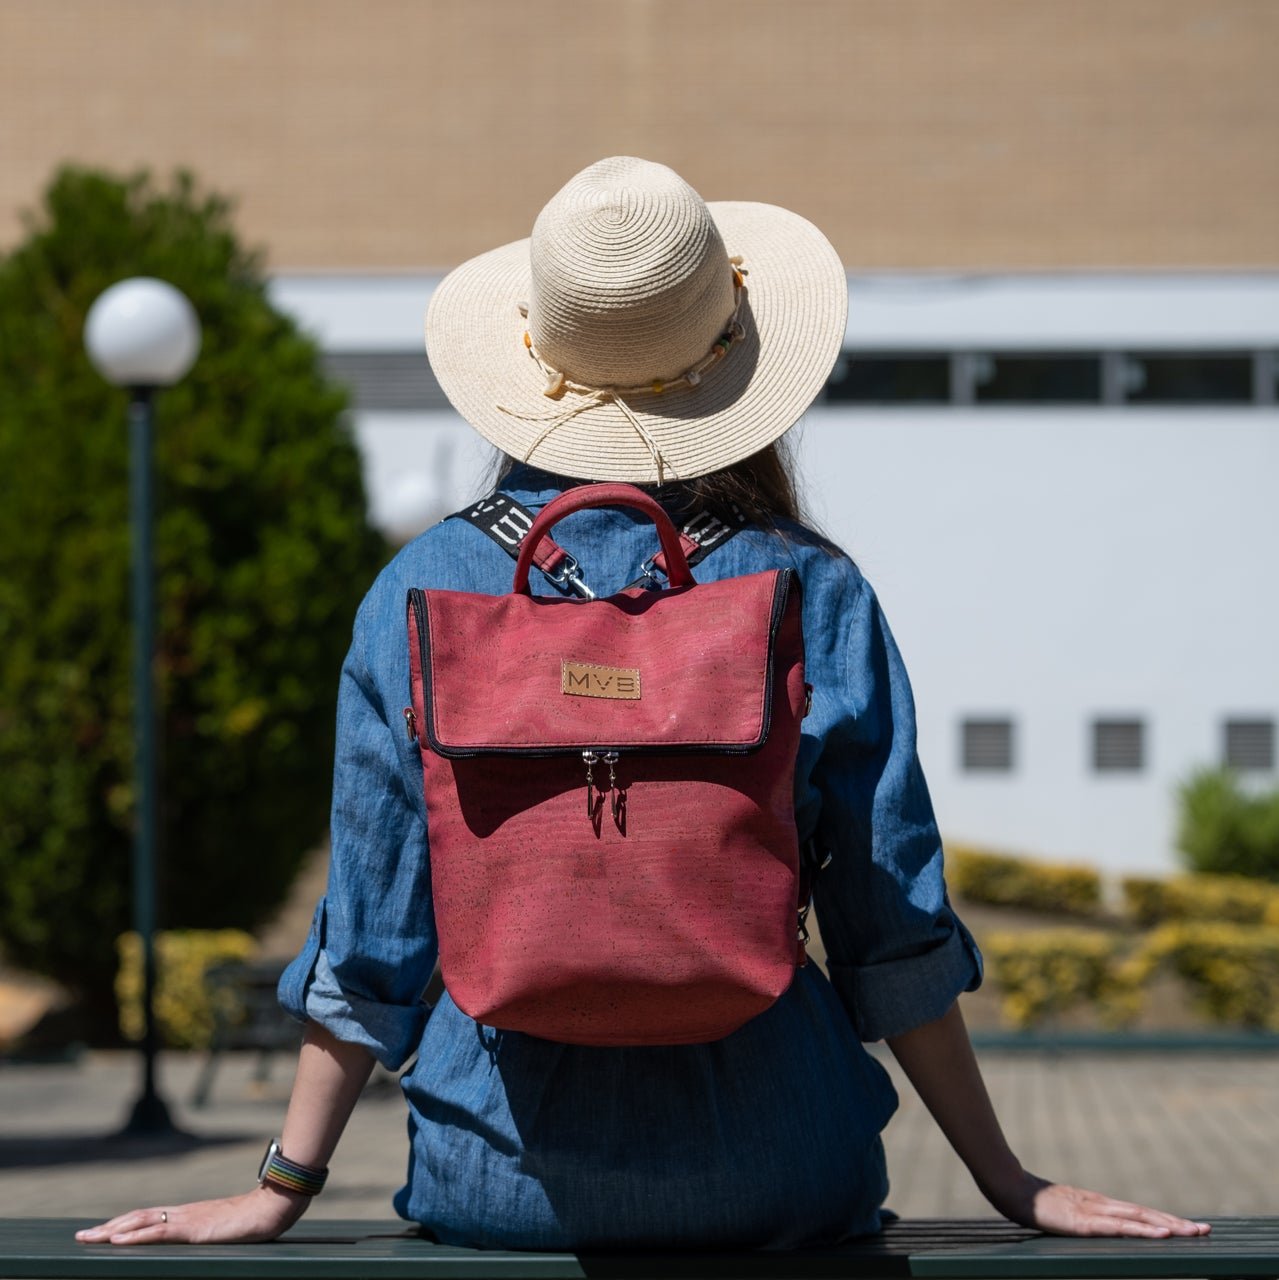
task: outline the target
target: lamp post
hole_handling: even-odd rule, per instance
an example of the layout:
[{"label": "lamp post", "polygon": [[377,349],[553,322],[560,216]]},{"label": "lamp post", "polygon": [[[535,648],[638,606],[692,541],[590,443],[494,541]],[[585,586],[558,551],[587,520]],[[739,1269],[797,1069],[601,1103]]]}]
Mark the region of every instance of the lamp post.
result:
[{"label": "lamp post", "polygon": [[176,383],[189,371],[200,349],[200,323],[187,297],[162,280],[138,276],[112,285],[95,300],[87,315],[83,337],[91,364],[111,383],[129,389],[130,496],[133,701],[136,814],[132,866],[134,927],[142,943],[144,1035],[142,1087],[123,1132],[130,1134],[158,1134],[175,1130],[167,1107],[156,1088],[155,1062],[158,1040],[154,1019],[157,796],[154,678],[154,606],[152,548],[153,498],[153,400],[156,389]]}]

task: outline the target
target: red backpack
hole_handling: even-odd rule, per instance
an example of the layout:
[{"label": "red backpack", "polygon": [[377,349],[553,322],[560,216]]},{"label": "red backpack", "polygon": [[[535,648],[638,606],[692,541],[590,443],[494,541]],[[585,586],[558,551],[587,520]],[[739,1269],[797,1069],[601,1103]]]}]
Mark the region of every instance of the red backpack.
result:
[{"label": "red backpack", "polygon": [[[504,596],[414,588],[407,599],[413,706],[405,714],[422,756],[435,917],[444,983],[458,1007],[484,1024],[563,1042],[598,1045],[682,1044],[718,1040],[773,1004],[804,961],[801,876],[793,797],[794,765],[809,692],[804,682],[799,583],[792,569],[775,570],[697,585],[674,525],[654,500],[629,484],[601,484],[572,489],[544,507],[520,543],[512,591]],[[545,561],[551,526],[574,510],[613,505],[636,507],[656,523],[670,586],[657,592],[636,585],[605,599],[534,598],[527,584],[535,554]]]}]

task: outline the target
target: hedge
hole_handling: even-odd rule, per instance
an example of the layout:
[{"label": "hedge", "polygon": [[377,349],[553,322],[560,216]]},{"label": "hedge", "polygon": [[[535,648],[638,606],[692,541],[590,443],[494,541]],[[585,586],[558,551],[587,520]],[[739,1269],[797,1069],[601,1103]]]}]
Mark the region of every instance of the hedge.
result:
[{"label": "hedge", "polygon": [[1028,1028],[1084,1003],[1092,1004],[1104,1025],[1122,1026],[1140,1015],[1146,990],[1158,972],[1171,972],[1185,984],[1200,1010],[1214,1022],[1247,1028],[1279,1030],[1279,927],[1200,922],[1168,923],[1132,943],[1120,936],[1096,931],[1066,929],[993,934],[981,940],[989,979],[1002,995],[1002,1014],[1013,1027]]},{"label": "hedge", "polygon": [[1165,924],[1148,936],[1132,959],[1135,980],[1146,981],[1163,966],[1169,969],[1186,984],[1201,1011],[1216,1022],[1242,1027],[1279,1031],[1279,927],[1197,922]]},{"label": "hedge", "polygon": [[1101,907],[1101,878],[1096,869],[1083,865],[1042,862],[994,853],[969,846],[952,844],[946,847],[946,874],[949,885],[958,894],[971,902],[1085,916],[1095,915]]},{"label": "hedge", "polygon": [[[240,930],[206,930],[161,931],[155,935],[156,970],[155,1017],[162,1043],[170,1048],[201,1049],[209,1047],[216,1020],[233,1023],[242,1015],[233,990],[208,983],[209,971],[223,964],[251,959],[257,950],[253,938]],[[130,931],[116,939],[119,962],[116,979],[116,995],[120,1013],[120,1030],[127,1040],[140,1041],[143,1035],[142,986],[142,952],[139,934]]]},{"label": "hedge", "polygon": [[1244,924],[1279,923],[1279,887],[1268,882],[1241,876],[1184,875],[1165,879],[1130,877],[1123,879],[1122,886],[1127,913],[1138,926],[1149,927],[1173,921],[1214,921]]},{"label": "hedge", "polygon": [[988,978],[1002,993],[1001,1013],[1013,1027],[1027,1028],[1084,1003],[1095,1004],[1107,1022],[1122,1022],[1130,1010],[1116,989],[1116,962],[1121,946],[1120,940],[1104,932],[1075,929],[993,933],[980,941]]}]

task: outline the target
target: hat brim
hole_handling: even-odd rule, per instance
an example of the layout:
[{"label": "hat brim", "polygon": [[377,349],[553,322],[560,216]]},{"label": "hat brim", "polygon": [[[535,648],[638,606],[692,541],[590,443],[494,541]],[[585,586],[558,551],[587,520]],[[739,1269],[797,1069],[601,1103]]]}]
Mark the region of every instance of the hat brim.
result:
[{"label": "hat brim", "polygon": [[581,479],[656,483],[659,478],[653,446],[661,453],[665,480],[689,479],[729,466],[774,442],[798,421],[823,387],[840,352],[846,328],[847,281],[839,256],[824,235],[803,217],[777,206],[747,202],[711,202],[708,206],[730,255],[741,255],[747,275],[746,303],[739,314],[746,335],[692,387],[683,384],[627,397],[626,403],[651,439],[651,445],[615,404],[570,392],[548,399],[545,375],[523,341],[527,324],[518,307],[530,297],[531,279],[528,239],[509,244],[460,265],[441,282],[431,299],[426,318],[426,348],[435,377],[459,414],[497,449],[549,471]]}]

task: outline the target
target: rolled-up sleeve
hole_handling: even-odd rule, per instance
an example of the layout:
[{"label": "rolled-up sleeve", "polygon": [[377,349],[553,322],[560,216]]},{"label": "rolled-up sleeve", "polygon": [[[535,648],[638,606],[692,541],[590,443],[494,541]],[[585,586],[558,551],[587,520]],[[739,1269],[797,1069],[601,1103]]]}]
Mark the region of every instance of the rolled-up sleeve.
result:
[{"label": "rolled-up sleeve", "polygon": [[399,723],[400,707],[388,709],[372,677],[362,649],[363,609],[340,679],[331,828],[332,849],[327,891],[317,908],[306,943],[279,982],[280,1003],[294,1018],[319,1022],[341,1040],[364,1045],[389,1069],[398,1070],[416,1050],[429,1012],[422,997],[437,956],[423,812],[408,793],[393,726]]},{"label": "rolled-up sleeve", "polygon": [[941,842],[917,752],[914,702],[904,664],[875,594],[850,565],[835,589],[826,622],[814,639],[818,664],[830,675],[832,688],[816,691],[815,709],[822,719],[823,738],[811,781],[821,797],[816,837],[832,859],[815,880],[814,898],[831,980],[863,1041],[895,1036],[943,1015],[960,992],[977,988],[982,978],[981,956],[972,938],[951,909],[945,890]]}]

